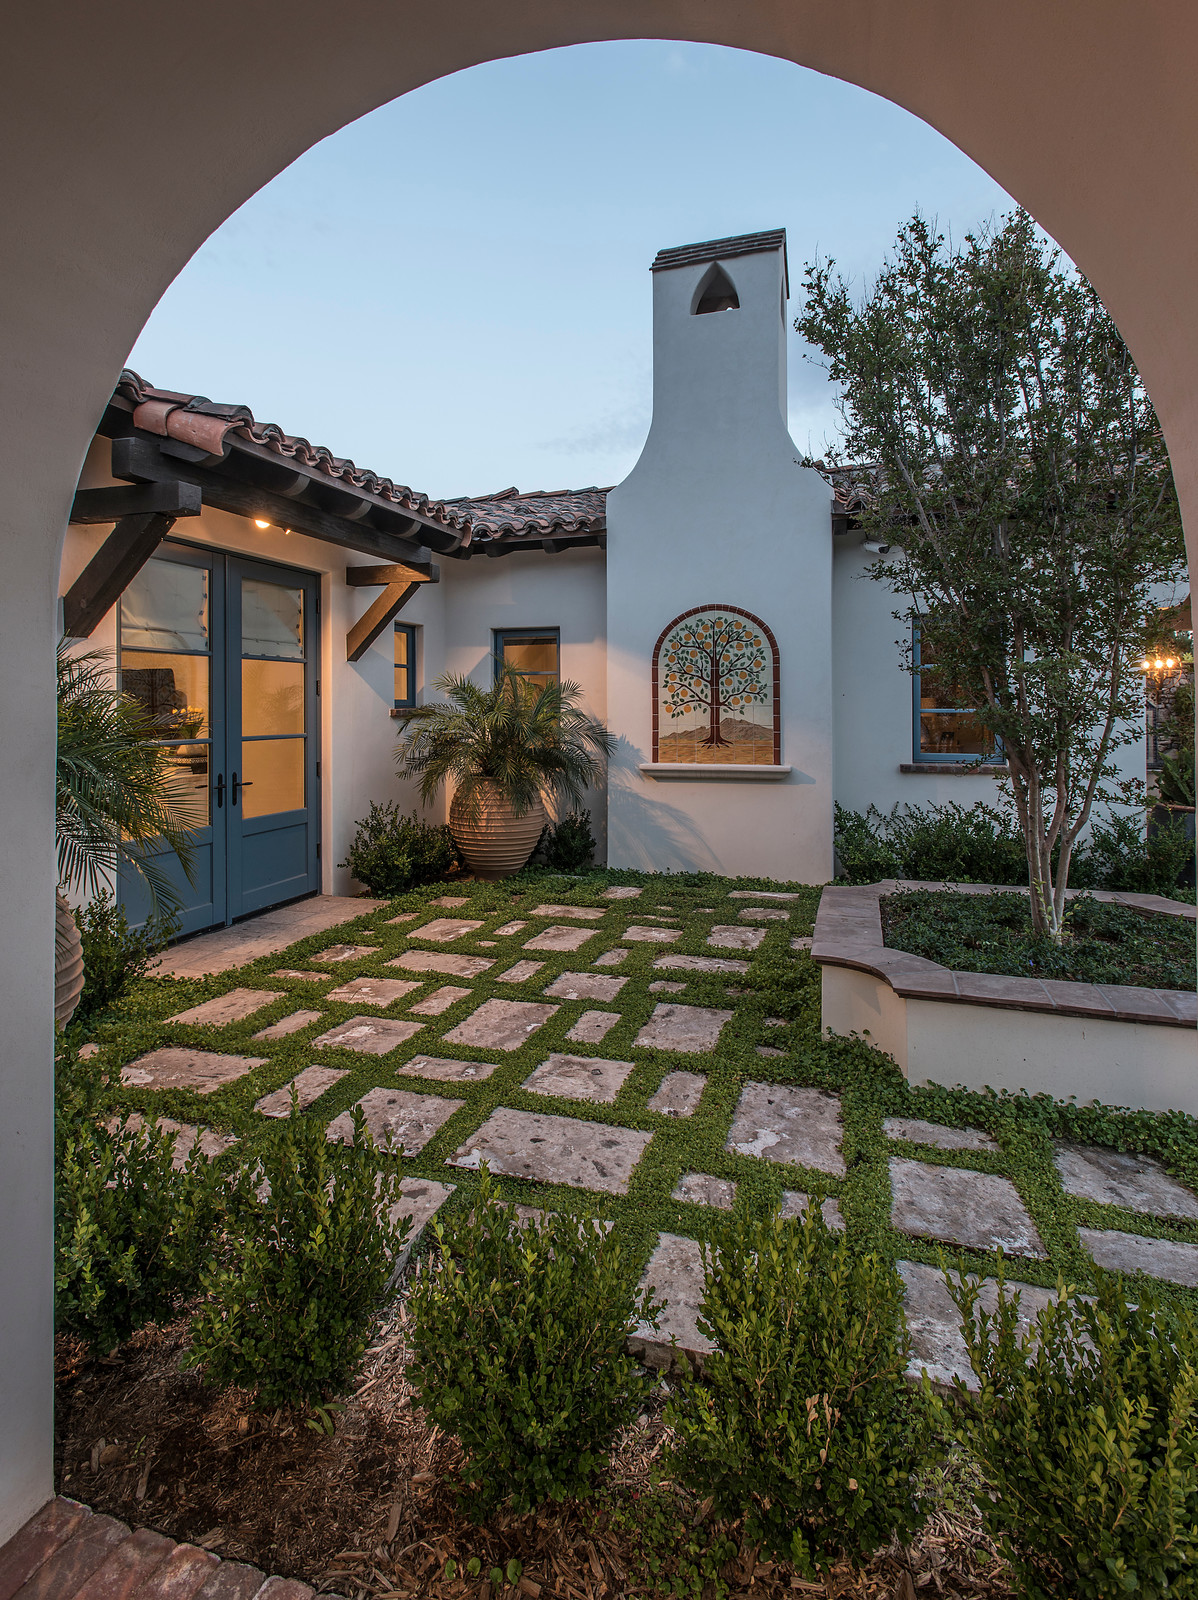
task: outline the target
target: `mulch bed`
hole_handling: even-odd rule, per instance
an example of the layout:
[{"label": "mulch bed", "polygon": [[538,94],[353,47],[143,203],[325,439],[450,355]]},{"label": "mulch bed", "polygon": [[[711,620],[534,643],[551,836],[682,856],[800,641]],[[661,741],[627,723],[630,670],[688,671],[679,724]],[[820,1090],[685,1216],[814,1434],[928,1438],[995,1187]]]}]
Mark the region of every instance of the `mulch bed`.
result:
[{"label": "mulch bed", "polygon": [[[352,1600],[516,1600],[615,1600],[651,1593],[634,1541],[613,1523],[610,1506],[633,1507],[651,1488],[667,1432],[659,1414],[648,1415],[622,1437],[596,1502],[547,1506],[521,1517],[500,1515],[477,1527],[460,1510],[456,1481],[461,1458],[456,1442],[429,1425],[414,1403],[405,1373],[402,1305],[381,1322],[362,1366],[357,1390],[333,1416],[332,1436],[298,1413],[257,1413],[243,1391],[214,1392],[177,1364],[188,1343],[187,1321],[144,1330],[111,1358],[90,1360],[79,1341],[62,1335],[57,1346],[57,1474],[59,1491],[118,1518],[309,1583]],[[913,1600],[916,1595],[1009,1600],[1012,1591],[974,1516],[938,1513],[910,1549],[881,1552],[863,1572],[840,1568],[823,1584],[805,1583],[787,1565],[761,1562],[744,1550],[722,1570],[731,1595],[763,1600],[797,1593],[867,1600]],[[514,1559],[523,1567],[515,1582],[493,1586],[487,1574]],[[462,1575],[473,1556],[481,1561],[481,1578]],[[697,1526],[703,1508],[685,1505],[686,1518]],[[447,1560],[457,1563],[457,1577],[445,1578]]]}]

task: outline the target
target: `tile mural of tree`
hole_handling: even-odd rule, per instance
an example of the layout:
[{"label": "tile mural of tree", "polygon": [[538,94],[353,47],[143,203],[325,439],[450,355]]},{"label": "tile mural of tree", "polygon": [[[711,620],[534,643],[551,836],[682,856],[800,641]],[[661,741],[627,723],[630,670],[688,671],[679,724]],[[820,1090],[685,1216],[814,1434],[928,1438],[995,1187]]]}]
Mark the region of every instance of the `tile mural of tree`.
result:
[{"label": "tile mural of tree", "polygon": [[777,653],[772,634],[758,619],[736,608],[711,608],[686,613],[665,629],[655,653],[658,737],[656,759],[668,761],[772,763],[777,760],[775,746]]}]

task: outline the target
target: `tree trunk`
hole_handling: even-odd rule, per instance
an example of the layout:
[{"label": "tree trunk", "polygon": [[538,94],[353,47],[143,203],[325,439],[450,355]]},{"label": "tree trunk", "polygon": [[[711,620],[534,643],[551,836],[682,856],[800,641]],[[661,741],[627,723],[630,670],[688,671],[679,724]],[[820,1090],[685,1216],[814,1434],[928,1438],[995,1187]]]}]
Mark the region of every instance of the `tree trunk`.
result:
[{"label": "tree trunk", "polygon": [[723,739],[720,727],[722,706],[720,691],[720,665],[718,656],[713,651],[709,675],[709,735],[702,742],[703,747],[725,746],[730,742]]}]

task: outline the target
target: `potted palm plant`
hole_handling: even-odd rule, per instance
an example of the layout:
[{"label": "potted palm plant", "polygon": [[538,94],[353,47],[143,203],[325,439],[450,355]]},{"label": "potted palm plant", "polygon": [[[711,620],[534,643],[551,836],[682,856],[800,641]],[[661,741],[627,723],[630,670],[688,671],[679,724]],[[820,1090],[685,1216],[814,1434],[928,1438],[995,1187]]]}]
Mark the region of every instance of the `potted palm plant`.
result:
[{"label": "potted palm plant", "polygon": [[615,743],[605,727],[580,709],[581,685],[571,681],[538,685],[497,661],[494,686],[484,690],[463,676],[446,674],[433,685],[447,699],[417,708],[409,716],[397,756],[401,776],[418,779],[423,802],[431,803],[443,782],[455,786],[448,819],[452,837],[465,864],[480,877],[495,877],[516,871],[527,863],[546,823],[545,796],[579,804],[587,787],[600,780]]},{"label": "potted palm plant", "polygon": [[[161,741],[168,730],[138,702],[113,686],[104,654],[96,652],[73,656],[60,644],[57,661],[58,737],[56,780],[56,833],[59,886],[93,896],[127,863],[145,879],[155,914],[172,913],[180,905],[176,891],[161,867],[143,854],[143,846],[163,840],[174,850],[189,881],[193,871],[189,832],[200,822],[195,801],[173,770],[175,752]],[[56,896],[55,949],[55,1019],[65,1025],[77,1006],[84,982],[82,944],[71,907],[61,892]]]}]

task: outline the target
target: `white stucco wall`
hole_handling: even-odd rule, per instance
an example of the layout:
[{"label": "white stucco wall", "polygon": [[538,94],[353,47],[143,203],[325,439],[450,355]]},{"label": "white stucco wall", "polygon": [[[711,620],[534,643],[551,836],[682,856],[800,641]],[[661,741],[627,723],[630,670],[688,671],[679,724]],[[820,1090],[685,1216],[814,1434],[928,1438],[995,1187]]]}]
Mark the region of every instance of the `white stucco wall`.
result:
[{"label": "white stucco wall", "polygon": [[[782,252],[775,249],[722,262],[739,296],[740,309],[692,316],[693,295],[709,268],[702,263],[654,273],[654,409],[649,437],[633,473],[608,497],[608,716],[620,745],[610,771],[609,858],[612,865],[662,870],[695,869],[821,881],[831,875],[832,770],[830,489],[817,473],[800,467],[782,415],[786,360]],[[794,769],[780,782],[706,777],[664,782],[641,774],[638,765],[652,761],[651,659],[662,628],[693,606],[735,605],[759,617],[777,636],[781,668],[782,762]]]}]

